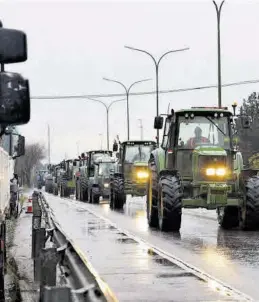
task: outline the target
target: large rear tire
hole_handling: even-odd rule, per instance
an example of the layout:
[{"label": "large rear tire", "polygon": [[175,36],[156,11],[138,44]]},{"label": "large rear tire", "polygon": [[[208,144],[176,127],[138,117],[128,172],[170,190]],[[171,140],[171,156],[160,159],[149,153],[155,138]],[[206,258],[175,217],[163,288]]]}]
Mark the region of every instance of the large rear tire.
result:
[{"label": "large rear tire", "polygon": [[124,204],[126,201],[126,196],[124,192],[124,181],[122,177],[115,176],[113,180],[113,191],[114,195],[113,206],[114,209],[123,209]]},{"label": "large rear tire", "polygon": [[88,202],[86,201],[90,200],[88,198],[88,191],[87,182],[86,178],[83,177],[80,182],[80,201]]},{"label": "large rear tire", "polygon": [[246,188],[245,197],[245,207],[242,211],[242,218],[241,228],[244,230],[254,230],[259,229],[259,176],[253,176],[247,180],[245,187]]},{"label": "large rear tire", "polygon": [[147,217],[148,223],[150,227],[158,228],[159,225],[158,220],[158,210],[157,206],[158,202],[158,181],[157,172],[154,159],[152,158],[150,161],[149,166],[151,173],[149,181],[147,185],[147,197],[146,201],[147,207]]},{"label": "large rear tire", "polygon": [[159,227],[161,231],[179,231],[181,227],[182,205],[182,199],[183,195],[182,188],[179,177],[170,175],[162,175],[159,181],[159,186],[158,198],[159,196],[158,205],[158,213]]}]

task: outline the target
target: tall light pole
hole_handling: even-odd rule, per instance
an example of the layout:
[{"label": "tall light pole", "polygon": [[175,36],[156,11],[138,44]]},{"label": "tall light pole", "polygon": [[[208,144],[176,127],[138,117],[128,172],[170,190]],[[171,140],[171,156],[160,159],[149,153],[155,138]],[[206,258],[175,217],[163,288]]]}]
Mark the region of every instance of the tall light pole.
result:
[{"label": "tall light pole", "polygon": [[102,151],[102,142],[103,134],[101,133],[99,133],[100,141],[100,148]]},{"label": "tall light pole", "polygon": [[212,2],[214,3],[217,15],[217,39],[218,57],[218,107],[221,107],[222,105],[221,88],[221,50],[220,33],[220,22],[221,10],[224,3],[224,1],[222,1],[219,7],[215,1]]},{"label": "tall light pole", "polygon": [[142,141],[143,139],[143,126],[142,119],[138,119],[140,122],[140,135]]},{"label": "tall light pole", "polygon": [[125,98],[123,99],[115,100],[113,101],[108,105],[104,102],[103,101],[91,98],[86,98],[93,101],[98,102],[103,105],[106,109],[106,113],[107,119],[106,118],[107,124],[107,150],[109,150],[109,111],[111,107],[113,104],[121,101],[125,101],[126,100]]},{"label": "tall light pole", "polygon": [[77,151],[78,157],[80,155],[79,152],[79,141],[76,142],[77,147]]},{"label": "tall light pole", "polygon": [[47,127],[48,125],[48,162],[50,166],[50,127],[48,123]]},{"label": "tall light pole", "polygon": [[127,102],[127,138],[129,141],[130,137],[130,133],[129,110],[129,94],[132,87],[137,84],[143,82],[152,80],[150,79],[145,79],[137,81],[133,83],[127,88],[123,83],[116,80],[109,79],[107,78],[103,78],[104,80],[117,83],[121,85],[125,90]]},{"label": "tall light pole", "polygon": [[[189,49],[190,48],[185,48],[174,50],[172,50],[168,51],[161,56],[158,60],[155,59],[153,55],[145,50],[140,49],[128,46],[125,46],[125,48],[126,48],[144,53],[150,56],[152,59],[155,65],[156,77],[156,111],[157,117],[159,114],[159,65],[162,59],[167,55],[171,53],[179,52],[184,51]],[[157,130],[157,143],[159,146],[159,130]]]}]

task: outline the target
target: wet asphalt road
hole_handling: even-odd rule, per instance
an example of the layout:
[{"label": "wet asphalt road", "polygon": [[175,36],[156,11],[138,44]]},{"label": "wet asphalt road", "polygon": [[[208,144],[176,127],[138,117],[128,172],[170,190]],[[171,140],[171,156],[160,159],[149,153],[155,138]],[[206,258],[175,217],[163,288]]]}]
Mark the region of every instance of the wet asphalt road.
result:
[{"label": "wet asphalt road", "polygon": [[[146,221],[145,204],[143,198],[129,198],[123,212],[111,211],[108,204],[93,205],[82,203],[72,200],[64,200],[48,195],[48,199],[55,212],[59,211],[58,219],[62,220],[62,225],[69,222],[64,230],[76,241],[88,256],[97,270],[114,290],[120,301],[147,301],[165,301],[225,301],[224,297],[216,295],[207,285],[182,271],[177,268],[158,265],[147,256],[148,253],[136,244],[123,244],[123,234],[113,231],[94,216],[84,210],[88,209],[107,218],[123,229],[170,254],[174,255],[251,296],[259,302],[259,288],[258,284],[259,276],[259,248],[258,232],[225,231],[219,230],[214,211],[198,210],[184,210],[182,226],[180,234],[164,233],[149,229]],[[137,294],[133,299],[128,296],[132,292]],[[130,270],[125,273],[125,263]],[[228,301],[235,301],[230,296]],[[124,263],[124,266],[120,267],[120,263]],[[114,271],[119,272],[116,277]],[[188,290],[185,286],[188,281]],[[119,267],[114,267],[117,262]]]}]

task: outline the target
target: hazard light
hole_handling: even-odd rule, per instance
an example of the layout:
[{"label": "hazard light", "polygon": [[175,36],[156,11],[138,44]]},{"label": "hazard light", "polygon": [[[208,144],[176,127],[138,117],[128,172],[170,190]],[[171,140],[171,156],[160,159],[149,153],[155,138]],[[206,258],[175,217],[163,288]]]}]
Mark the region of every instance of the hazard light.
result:
[{"label": "hazard light", "polygon": [[215,109],[228,110],[228,107],[191,107],[191,109]]}]

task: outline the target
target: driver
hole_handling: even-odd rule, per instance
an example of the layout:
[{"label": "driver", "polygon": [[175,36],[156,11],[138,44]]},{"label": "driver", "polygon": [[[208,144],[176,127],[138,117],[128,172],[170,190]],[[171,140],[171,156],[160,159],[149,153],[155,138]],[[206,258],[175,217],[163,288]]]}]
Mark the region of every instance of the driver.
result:
[{"label": "driver", "polygon": [[195,136],[190,138],[187,142],[187,146],[191,148],[193,148],[200,143],[208,143],[210,142],[208,138],[202,136],[202,130],[201,128],[197,126],[194,131]]}]

